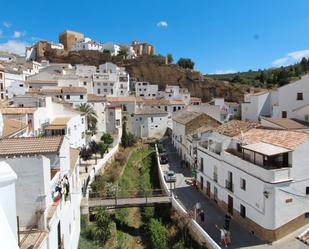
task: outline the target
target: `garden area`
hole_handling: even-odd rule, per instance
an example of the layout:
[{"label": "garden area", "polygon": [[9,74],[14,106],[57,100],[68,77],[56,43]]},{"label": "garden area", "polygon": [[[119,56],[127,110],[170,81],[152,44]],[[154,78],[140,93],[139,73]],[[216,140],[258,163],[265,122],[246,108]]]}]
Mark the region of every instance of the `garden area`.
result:
[{"label": "garden area", "polygon": [[[81,224],[81,236],[79,246],[80,249],[92,248],[97,249],[117,248],[121,249],[138,248],[174,249],[191,248],[201,248],[190,236],[187,230],[186,220],[190,217],[184,217],[173,211],[169,204],[160,204],[149,207],[120,208],[115,210],[107,210],[103,208],[94,209],[89,222],[83,216]],[[126,196],[139,191],[147,191],[160,188],[154,146],[145,144],[137,143],[138,144],[121,149],[115,157],[114,161],[105,169],[104,174],[99,175],[91,185],[92,192],[103,192],[107,193],[117,191],[117,196]]]}]

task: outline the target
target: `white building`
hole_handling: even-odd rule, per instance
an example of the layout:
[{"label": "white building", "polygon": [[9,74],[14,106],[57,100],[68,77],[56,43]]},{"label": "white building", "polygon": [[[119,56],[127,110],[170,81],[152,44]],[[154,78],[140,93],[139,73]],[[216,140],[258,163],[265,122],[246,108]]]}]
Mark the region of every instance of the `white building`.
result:
[{"label": "white building", "polygon": [[190,93],[187,88],[180,88],[180,86],[176,85],[166,85],[165,91],[159,91],[158,94],[158,98],[161,98],[175,100],[181,100],[185,102],[187,106],[190,102]]},{"label": "white building", "polygon": [[26,125],[26,132],[23,133],[23,136],[29,137],[43,135],[65,135],[69,140],[70,146],[74,148],[81,148],[86,144],[85,137],[86,126],[85,121],[85,117],[77,111],[63,104],[52,101],[52,97],[38,98],[23,96],[14,98],[15,104],[19,107],[6,107],[0,108],[0,113],[2,113],[4,119],[14,120]]},{"label": "white building", "polygon": [[17,175],[6,162],[0,162],[0,228],[1,234],[0,232],[1,247],[6,248],[19,249],[18,242],[17,222],[16,205],[15,183],[17,179]]},{"label": "white building", "polygon": [[110,52],[112,56],[117,56],[121,49],[122,48],[118,45],[112,42],[105,42],[107,43],[103,43],[102,46],[102,51],[108,51]]},{"label": "white building", "polygon": [[6,98],[6,94],[5,79],[5,70],[4,65],[3,67],[1,63],[0,65],[0,100],[5,100]]},{"label": "white building", "polygon": [[131,132],[138,137],[143,138],[158,138],[156,139],[163,137],[168,127],[168,113],[165,111],[161,109],[155,108],[144,107],[137,109],[134,113],[134,115],[130,117],[128,121],[133,124],[132,126],[132,130]]},{"label": "white building", "polygon": [[309,121],[309,75],[307,75],[298,80],[290,83],[281,87],[276,90],[272,91],[266,91],[257,93],[247,94],[246,93],[244,97],[245,103],[242,104],[242,120],[257,120],[261,116],[266,116],[278,118],[294,118],[299,119],[305,121]]},{"label": "white building", "polygon": [[[76,249],[78,245],[80,230],[80,205],[81,197],[78,160],[79,151],[74,149],[70,149],[68,142],[64,137],[57,136],[58,137],[29,138],[4,139],[0,141],[0,160],[8,163],[17,175],[16,188],[16,213],[19,218],[19,230],[26,232],[21,234],[22,247],[45,248],[55,249],[60,248],[69,248]],[[29,228],[34,226],[38,227],[29,235]],[[12,213],[14,210],[14,205],[12,205]]]},{"label": "white building", "polygon": [[156,99],[158,95],[158,85],[156,84],[151,84],[148,82],[135,82],[135,94],[136,96],[145,98],[150,99]]},{"label": "white building", "polygon": [[309,201],[308,159],[305,155],[309,148],[309,137],[308,133],[296,131],[259,128],[253,122],[232,121],[217,128],[198,146],[197,157],[199,172],[197,178],[200,189],[222,209],[232,214],[234,218],[263,240],[272,241],[279,239],[300,227],[308,223],[309,211],[308,205]]},{"label": "white building", "polygon": [[175,115],[172,119],[173,123],[172,127],[172,143],[175,148],[181,157],[183,161],[188,161],[188,154],[189,148],[187,139],[189,134],[190,135],[198,129],[203,126],[214,127],[218,126],[219,122],[204,113],[199,113],[183,110]]},{"label": "white building", "polygon": [[87,89],[87,93],[90,94],[94,93],[93,90],[93,76],[96,72],[97,68],[95,66],[81,65],[80,64],[75,66],[76,71],[76,75],[78,76],[81,83],[83,83],[79,86],[82,86],[86,88]]},{"label": "white building", "polygon": [[124,68],[117,67],[115,64],[111,63],[106,63],[99,66],[98,72],[93,75],[93,93],[100,96],[125,96],[129,95],[129,81],[130,83],[129,75],[125,70]]},{"label": "white building", "polygon": [[98,51],[102,51],[103,47],[99,42],[96,42],[92,40],[89,38],[85,38],[81,40],[80,40],[72,47],[72,51],[84,51],[89,50]]},{"label": "white building", "polygon": [[240,118],[241,112],[240,108],[240,104],[239,104],[235,102],[228,102],[223,98],[214,98],[210,103],[210,104],[215,106],[219,106],[220,110],[220,119],[222,122],[226,122],[232,119],[236,118]]}]

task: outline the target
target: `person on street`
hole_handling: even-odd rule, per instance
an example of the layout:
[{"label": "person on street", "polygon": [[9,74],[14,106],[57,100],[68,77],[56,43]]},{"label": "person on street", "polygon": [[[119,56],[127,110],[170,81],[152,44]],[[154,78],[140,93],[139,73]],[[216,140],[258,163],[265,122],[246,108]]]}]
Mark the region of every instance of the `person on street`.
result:
[{"label": "person on street", "polygon": [[228,212],[225,216],[225,227],[224,228],[228,231],[230,231],[230,226],[231,216]]},{"label": "person on street", "polygon": [[221,240],[220,244],[225,246],[226,248],[227,246],[227,242],[226,238],[228,237],[226,237],[227,231],[223,228],[219,228],[218,225],[215,225],[215,227],[219,230],[220,234],[220,240]]},{"label": "person on street", "polygon": [[202,223],[204,223],[205,217],[204,211],[202,209],[200,212],[200,219]]}]

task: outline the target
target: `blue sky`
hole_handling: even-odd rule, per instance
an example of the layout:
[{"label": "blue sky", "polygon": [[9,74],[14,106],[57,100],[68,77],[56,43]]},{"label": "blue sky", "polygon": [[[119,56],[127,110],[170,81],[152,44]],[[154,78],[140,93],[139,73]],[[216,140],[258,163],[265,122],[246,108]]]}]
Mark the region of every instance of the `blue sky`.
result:
[{"label": "blue sky", "polygon": [[175,59],[182,57],[190,57],[196,64],[196,69],[206,73],[237,71],[272,67],[293,63],[303,56],[309,56],[309,0],[180,0],[174,1],[168,0],[138,1],[106,1],[102,0],[82,1],[32,1],[12,0],[1,4],[0,29],[0,49],[8,49],[20,52],[26,44],[30,44],[39,39],[44,39],[57,41],[59,32],[68,29],[83,32],[86,36],[99,41],[112,41],[120,43],[129,43],[135,39],[149,42],[155,45],[157,52],[163,54],[172,53]]}]

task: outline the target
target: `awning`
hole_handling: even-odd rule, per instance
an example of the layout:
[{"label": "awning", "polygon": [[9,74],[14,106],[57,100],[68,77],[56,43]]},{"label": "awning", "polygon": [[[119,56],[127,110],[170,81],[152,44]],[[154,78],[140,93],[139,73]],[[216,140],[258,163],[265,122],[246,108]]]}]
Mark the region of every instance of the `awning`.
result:
[{"label": "awning", "polygon": [[291,150],[281,147],[274,145],[261,142],[257,143],[248,145],[242,146],[242,148],[258,153],[268,156],[272,156],[284,153],[290,152]]}]

